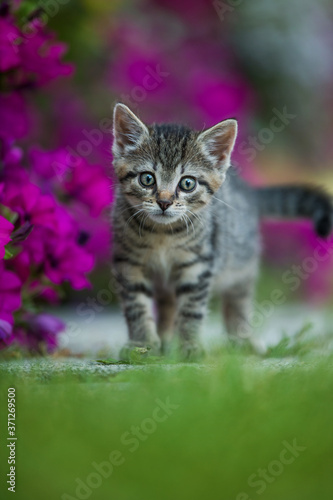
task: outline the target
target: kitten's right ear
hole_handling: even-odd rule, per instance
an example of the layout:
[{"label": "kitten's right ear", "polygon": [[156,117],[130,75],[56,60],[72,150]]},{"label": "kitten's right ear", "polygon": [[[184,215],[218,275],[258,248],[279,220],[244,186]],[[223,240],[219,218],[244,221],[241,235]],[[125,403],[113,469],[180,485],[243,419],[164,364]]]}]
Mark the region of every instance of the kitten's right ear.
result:
[{"label": "kitten's right ear", "polygon": [[149,133],[147,128],[144,124],[125,104],[117,103],[114,109],[113,130],[114,141],[113,142],[112,151],[114,156],[122,155],[128,151],[135,149],[141,142],[144,137],[148,137]]}]

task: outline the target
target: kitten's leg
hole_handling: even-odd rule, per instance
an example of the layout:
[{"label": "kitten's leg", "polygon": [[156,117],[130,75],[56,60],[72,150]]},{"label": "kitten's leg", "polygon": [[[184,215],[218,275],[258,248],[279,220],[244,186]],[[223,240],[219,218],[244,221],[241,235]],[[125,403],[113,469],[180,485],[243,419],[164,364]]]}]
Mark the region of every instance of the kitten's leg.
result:
[{"label": "kitten's leg", "polygon": [[251,337],[252,331],[250,319],[250,315],[252,311],[255,286],[254,280],[250,280],[246,282],[238,284],[224,292],[222,296],[222,302],[224,318],[228,335],[231,340],[239,344],[251,344]]},{"label": "kitten's leg", "polygon": [[117,266],[115,273],[115,277],[118,284],[118,292],[128,328],[129,336],[129,343],[128,347],[141,346],[150,346],[154,352],[159,352],[161,343],[157,333],[156,324],[153,315],[153,287],[151,281],[145,277],[142,267],[136,266],[131,266],[127,264],[126,266]]},{"label": "kitten's leg", "polygon": [[165,353],[170,343],[174,332],[174,327],[176,308],[176,298],[174,293],[170,290],[159,288],[156,290],[156,294],[157,318],[157,328],[159,336],[162,342],[162,349]]},{"label": "kitten's leg", "polygon": [[191,356],[200,353],[201,349],[198,340],[198,336],[201,330],[204,318],[206,316],[212,278],[212,272],[207,268],[196,265],[184,270],[176,286],[177,308],[176,324],[175,329],[179,335],[182,352],[187,356]]}]

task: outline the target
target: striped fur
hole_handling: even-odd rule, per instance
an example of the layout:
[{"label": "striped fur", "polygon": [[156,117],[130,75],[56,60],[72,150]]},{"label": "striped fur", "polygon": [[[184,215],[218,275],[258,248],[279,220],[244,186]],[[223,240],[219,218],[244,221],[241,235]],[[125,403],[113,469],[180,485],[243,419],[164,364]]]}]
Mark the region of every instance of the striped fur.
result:
[{"label": "striped fur", "polygon": [[[176,333],[186,354],[198,348],[197,337],[206,315],[209,298],[214,291],[222,296],[225,321],[229,334],[235,338],[249,338],[249,318],[260,256],[259,215],[283,215],[312,217],[319,235],[326,235],[331,228],[331,204],[327,196],[311,188],[280,188],[252,189],[238,178],[229,162],[237,130],[235,120],[227,120],[208,130],[200,133],[179,125],[144,125],[125,105],[116,105],[114,119],[114,142],[113,146],[114,168],[119,180],[113,212],[114,241],[113,264],[119,288],[119,295],[128,327],[130,345],[151,345],[156,351]],[[180,187],[180,181],[185,178],[196,179],[194,191],[184,192]],[[155,179],[154,185],[148,187],[142,184],[142,173],[147,173]]]},{"label": "striped fur", "polygon": [[324,190],[310,186],[276,186],[256,190],[260,214],[262,216],[269,216],[288,217],[292,218],[299,217],[310,218],[313,222],[315,230],[319,236],[326,237],[331,233],[333,222],[332,199]]}]

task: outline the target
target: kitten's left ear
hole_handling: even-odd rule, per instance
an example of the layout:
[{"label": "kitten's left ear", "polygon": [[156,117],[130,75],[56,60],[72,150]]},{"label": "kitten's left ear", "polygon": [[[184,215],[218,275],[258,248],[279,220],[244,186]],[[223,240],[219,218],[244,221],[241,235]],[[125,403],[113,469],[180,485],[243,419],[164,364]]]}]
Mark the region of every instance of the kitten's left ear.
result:
[{"label": "kitten's left ear", "polygon": [[226,170],[230,165],[230,157],[236,140],[238,127],[237,125],[237,121],[233,119],[227,119],[210,128],[199,134],[198,138],[198,142],[201,146],[204,154],[218,167]]},{"label": "kitten's left ear", "polygon": [[149,131],[142,121],[124,104],[118,103],[114,109],[113,132],[114,138],[112,150],[114,156],[121,155],[127,152],[127,151],[135,149],[140,143],[145,136],[149,137]]}]

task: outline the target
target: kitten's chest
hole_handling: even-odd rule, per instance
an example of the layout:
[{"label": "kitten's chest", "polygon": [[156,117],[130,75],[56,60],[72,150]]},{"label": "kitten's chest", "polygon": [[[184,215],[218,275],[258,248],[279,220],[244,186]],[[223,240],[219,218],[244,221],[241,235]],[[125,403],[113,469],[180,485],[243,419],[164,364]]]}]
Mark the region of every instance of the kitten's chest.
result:
[{"label": "kitten's chest", "polygon": [[150,248],[145,251],[144,260],[144,264],[150,274],[154,276],[158,276],[164,281],[168,281],[170,278],[174,267],[186,258],[184,249],[178,245],[175,237],[163,236],[159,236],[151,242]]}]

